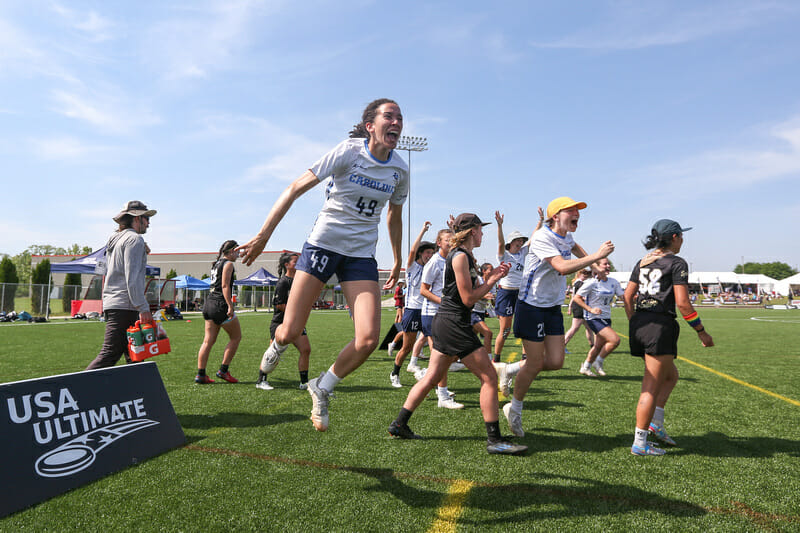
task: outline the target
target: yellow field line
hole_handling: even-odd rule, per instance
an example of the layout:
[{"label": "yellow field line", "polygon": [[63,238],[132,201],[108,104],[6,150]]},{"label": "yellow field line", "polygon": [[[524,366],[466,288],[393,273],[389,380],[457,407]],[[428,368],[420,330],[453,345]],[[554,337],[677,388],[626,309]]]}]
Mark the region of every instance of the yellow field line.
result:
[{"label": "yellow field line", "polygon": [[794,400],[746,382],[724,373],[718,371],[680,356],[678,356],[678,359],[689,363],[707,371],[736,383],[753,389],[762,393],[784,401],[794,405],[800,407],[800,401]]},{"label": "yellow field line", "polygon": [[456,480],[449,488],[448,493],[438,511],[435,519],[428,531],[432,533],[447,533],[456,531],[458,519],[462,515],[464,503],[475,483],[465,480]]}]

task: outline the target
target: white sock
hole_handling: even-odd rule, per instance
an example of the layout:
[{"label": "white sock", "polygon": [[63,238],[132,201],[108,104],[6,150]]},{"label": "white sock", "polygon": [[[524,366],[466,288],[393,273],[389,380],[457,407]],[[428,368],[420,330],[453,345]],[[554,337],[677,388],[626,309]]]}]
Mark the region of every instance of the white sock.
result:
[{"label": "white sock", "polygon": [[521,413],[523,409],[523,401],[521,400],[517,400],[516,398],[512,397],[511,402],[512,407],[510,408],[514,411],[518,413]]},{"label": "white sock", "polygon": [[333,364],[328,370],[319,380],[317,386],[321,389],[323,389],[331,393],[335,387],[342,379],[336,376],[333,372]]},{"label": "white sock", "polygon": [[587,370],[590,368],[590,364],[592,364],[588,361],[584,361],[582,364],[582,370]]},{"label": "white sock", "polygon": [[418,364],[418,357],[412,355],[412,356],[409,362],[409,366],[417,366]]},{"label": "white sock", "polygon": [[448,400],[450,399],[449,392],[448,388],[446,386],[444,387],[437,386],[437,395],[439,399],[443,401]]},{"label": "white sock", "polygon": [[514,376],[518,374],[521,368],[521,363],[520,362],[516,362],[514,363],[510,363],[506,365],[506,372],[508,376]]},{"label": "white sock", "polygon": [[647,439],[648,431],[647,429],[641,429],[637,427],[635,430],[634,446],[645,447],[647,443]]},{"label": "white sock", "polygon": [[388,349],[393,351],[395,344],[393,341],[388,344]]},{"label": "white sock", "polygon": [[663,427],[664,423],[664,407],[656,407],[651,422],[652,423],[658,426]]},{"label": "white sock", "polygon": [[595,361],[594,364],[598,366],[602,366],[604,361],[604,357],[602,357],[598,356]]},{"label": "white sock", "polygon": [[273,345],[279,354],[283,354],[288,347],[290,345],[282,345],[277,342],[277,340],[273,340]]}]

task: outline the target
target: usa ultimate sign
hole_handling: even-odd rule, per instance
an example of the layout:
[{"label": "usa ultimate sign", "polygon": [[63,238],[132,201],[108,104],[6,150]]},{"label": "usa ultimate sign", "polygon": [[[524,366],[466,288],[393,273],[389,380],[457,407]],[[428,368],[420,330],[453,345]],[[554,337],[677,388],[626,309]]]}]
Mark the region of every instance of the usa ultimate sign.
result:
[{"label": "usa ultimate sign", "polygon": [[0,385],[0,455],[2,462],[0,469],[0,517],[4,516],[122,469],[184,444],[185,437],[166,392],[155,363],[149,362],[22,381]]}]

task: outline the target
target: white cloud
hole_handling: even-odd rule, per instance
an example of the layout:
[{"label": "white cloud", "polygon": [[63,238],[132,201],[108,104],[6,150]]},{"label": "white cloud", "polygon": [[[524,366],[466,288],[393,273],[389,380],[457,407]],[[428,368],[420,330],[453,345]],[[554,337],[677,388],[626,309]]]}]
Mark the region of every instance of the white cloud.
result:
[{"label": "white cloud", "polygon": [[700,3],[686,9],[678,8],[669,3],[663,4],[651,2],[623,2],[615,5],[607,14],[598,13],[599,22],[595,26],[581,30],[565,37],[547,42],[531,42],[533,46],[545,48],[559,48],[621,50],[639,49],[648,47],[677,45],[755,26],[782,16],[788,11],[796,11],[796,7],[777,3],[729,2],[713,5]]},{"label": "white cloud", "polygon": [[124,96],[112,96],[108,94],[100,94],[95,91],[93,94],[81,95],[61,90],[53,90],[52,98],[56,105],[55,111],[65,116],[88,123],[105,132],[117,134],[126,134],[143,127],[159,124],[162,120],[152,112],[128,101]]},{"label": "white cloud", "polygon": [[45,159],[56,160],[82,160],[112,151],[111,147],[87,143],[73,137],[56,137],[58,138],[38,139],[34,139],[30,141],[35,154]]},{"label": "white cloud", "polygon": [[109,19],[92,10],[87,12],[79,12],[58,3],[54,3],[51,8],[58,14],[72,27],[78,30],[84,34],[92,41],[99,42],[110,40],[113,36],[114,23]]}]

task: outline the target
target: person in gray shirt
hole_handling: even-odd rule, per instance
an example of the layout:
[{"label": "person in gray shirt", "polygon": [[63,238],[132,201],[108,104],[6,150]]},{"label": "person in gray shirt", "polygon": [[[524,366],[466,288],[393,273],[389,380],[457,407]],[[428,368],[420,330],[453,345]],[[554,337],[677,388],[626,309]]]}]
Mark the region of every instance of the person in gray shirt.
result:
[{"label": "person in gray shirt", "polygon": [[153,320],[149,305],[145,297],[145,275],[147,255],[149,250],[142,236],[148,230],[150,217],[156,214],[156,210],[149,210],[145,204],[139,201],[129,201],[113,220],[118,223],[118,229],[109,239],[106,251],[106,261],[105,284],[103,292],[103,309],[106,325],[103,345],[98,355],[88,366],[87,370],[114,366],[123,355],[129,364],[131,360],[127,348],[127,329],[135,324],[138,319],[143,324]]}]

